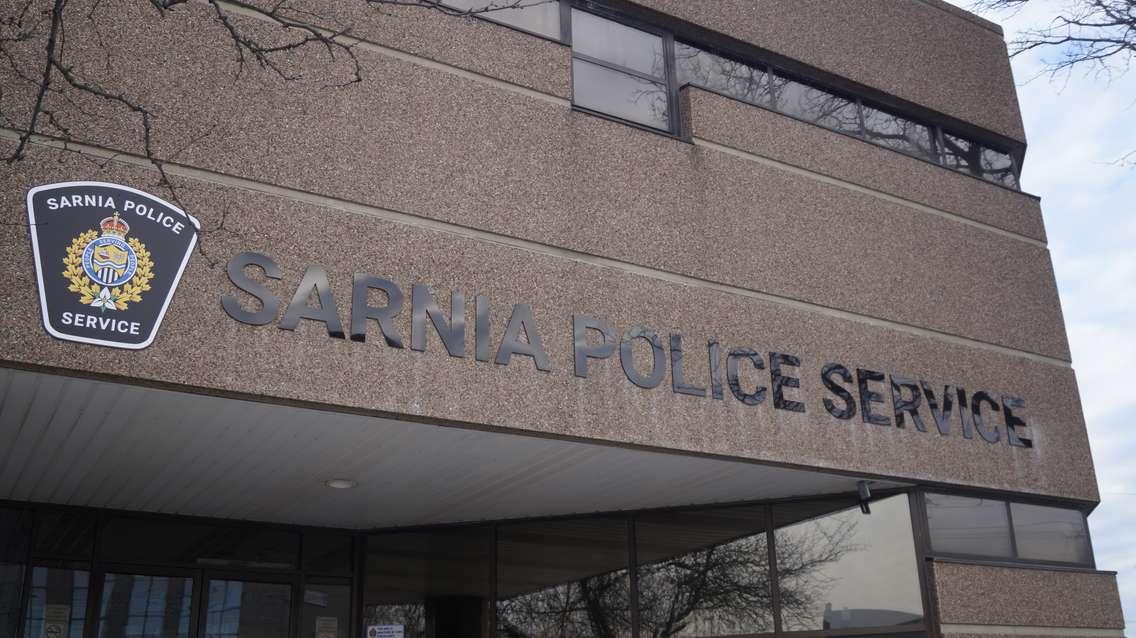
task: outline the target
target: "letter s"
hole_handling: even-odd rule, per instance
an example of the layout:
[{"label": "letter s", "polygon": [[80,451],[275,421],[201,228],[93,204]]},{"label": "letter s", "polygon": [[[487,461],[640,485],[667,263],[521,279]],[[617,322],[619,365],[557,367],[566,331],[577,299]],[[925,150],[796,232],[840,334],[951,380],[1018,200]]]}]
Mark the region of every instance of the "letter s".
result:
[{"label": "letter s", "polygon": [[272,322],[276,317],[280,307],[280,302],[269,290],[259,283],[248,278],[245,273],[245,267],[256,266],[262,269],[268,279],[282,279],[282,272],[271,258],[259,253],[244,252],[236,255],[228,262],[227,273],[233,284],[238,288],[259,300],[261,307],[260,311],[252,312],[244,309],[238,298],[232,295],[223,295],[222,305],[227,314],[235,320],[252,325],[265,325]]}]

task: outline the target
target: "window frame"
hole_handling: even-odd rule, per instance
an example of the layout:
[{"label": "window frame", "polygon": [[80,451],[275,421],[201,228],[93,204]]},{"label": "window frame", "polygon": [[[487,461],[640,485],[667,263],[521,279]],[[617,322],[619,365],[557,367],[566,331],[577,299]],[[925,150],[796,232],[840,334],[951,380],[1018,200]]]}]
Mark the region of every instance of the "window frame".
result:
[{"label": "window frame", "polygon": [[[1091,531],[1088,521],[1089,512],[1085,508],[1072,506],[1069,502],[1056,499],[1011,497],[994,493],[975,490],[937,489],[917,489],[919,505],[923,520],[922,530],[925,535],[924,545],[926,549],[926,557],[932,560],[943,559],[973,563],[1010,566],[1015,567],[1062,568],[1076,571],[1097,570]],[[937,551],[932,547],[930,525],[927,513],[926,494],[941,494],[971,498],[978,498],[1001,502],[1005,509],[1012,554],[1012,556],[996,556]],[[1084,563],[1024,558],[1020,557],[1012,510],[1012,503],[1044,506],[1076,511],[1080,514],[1090,560]]]}]

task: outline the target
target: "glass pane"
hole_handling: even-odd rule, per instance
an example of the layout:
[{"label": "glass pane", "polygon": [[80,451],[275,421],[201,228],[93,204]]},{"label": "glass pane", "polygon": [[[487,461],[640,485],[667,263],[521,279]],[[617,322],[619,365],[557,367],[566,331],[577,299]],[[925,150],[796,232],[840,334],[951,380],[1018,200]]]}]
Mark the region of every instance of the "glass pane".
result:
[{"label": "glass pane", "polygon": [[27,510],[9,509],[0,509],[0,636],[16,636],[21,614],[20,606],[24,580],[24,565],[26,561],[30,530],[31,512]]},{"label": "glass pane", "polygon": [[1081,512],[1070,509],[1015,503],[1011,504],[1014,531],[1019,557],[1025,559],[1056,561],[1085,564],[1091,564],[1091,554],[1087,532]]},{"label": "glass pane", "polygon": [[929,127],[896,115],[868,106],[863,106],[863,113],[866,139],[876,144],[928,159],[934,159],[935,155],[932,140],[932,133]]},{"label": "glass pane", "polygon": [[349,630],[351,596],[350,587],[346,585],[318,585],[310,584],[305,587],[303,600],[300,633],[300,638],[346,638]]},{"label": "glass pane", "polygon": [[663,84],[645,80],[641,78],[575,59],[573,63],[573,100],[575,104],[618,117],[661,129],[669,129],[666,88]]},{"label": "glass pane", "polygon": [[491,530],[486,527],[464,528],[375,534],[368,537],[364,600],[364,626],[392,626],[396,634],[401,630],[407,638],[424,637],[428,625],[434,628],[432,635],[443,636],[467,635],[471,629],[482,627],[484,612],[490,603],[491,555]]},{"label": "glass pane", "polygon": [[856,135],[860,134],[859,114],[856,103],[837,95],[775,74],[772,79],[776,98],[776,109],[789,115],[839,131]]},{"label": "glass pane", "polygon": [[37,556],[84,559],[90,558],[93,548],[96,522],[95,513],[83,510],[39,510],[36,517],[36,528],[34,544],[34,551]]},{"label": "glass pane", "polygon": [[981,148],[968,140],[947,133],[943,133],[943,152],[942,156],[944,165],[957,170],[977,174],[980,163]]},{"label": "glass pane", "polygon": [[290,600],[291,587],[286,584],[260,583],[224,580],[210,580],[208,590],[207,614],[204,631],[205,638],[287,638],[289,630]]},{"label": "glass pane", "polygon": [[297,566],[299,555],[299,535],[293,531],[251,526],[236,526],[214,525],[192,521],[115,518],[110,520],[101,536],[101,559],[115,561],[174,563],[196,565],[291,569]]},{"label": "glass pane", "polygon": [[681,43],[676,43],[676,67],[679,86],[689,84],[720,93],[754,104],[763,105],[770,105],[769,85],[766,79],[766,73],[760,69],[724,58]]},{"label": "glass pane", "polygon": [[1004,153],[983,147],[980,158],[980,175],[987,180],[1012,188],[1018,188],[1018,184],[1013,167],[1013,161],[1009,154]]},{"label": "glass pane", "polygon": [[37,567],[32,571],[32,583],[25,625],[25,637],[81,638],[84,631],[85,616],[89,587],[89,575],[86,571]]},{"label": "glass pane", "polygon": [[348,535],[329,532],[305,532],[303,538],[303,570],[322,573],[348,573],[352,571],[352,538]]},{"label": "glass pane", "polygon": [[498,575],[497,636],[530,636],[544,638],[574,638],[588,636],[620,637],[630,635],[630,618],[627,531],[626,519],[622,517],[597,517],[502,526],[498,530]]},{"label": "glass pane", "polygon": [[560,10],[558,0],[523,0],[519,3],[512,0],[444,0],[442,4],[458,9],[476,12],[475,15],[558,40],[560,39]]},{"label": "glass pane", "polygon": [[104,578],[99,625],[99,636],[103,638],[114,638],[126,636],[141,638],[185,638],[189,637],[192,604],[193,578],[113,574],[107,573]]},{"label": "glass pane", "polygon": [[998,557],[1013,557],[1013,552],[1005,501],[928,493],[925,498],[932,549],[937,552]]},{"label": "glass pane", "polygon": [[661,80],[665,77],[665,63],[663,55],[662,38],[582,11],[572,10],[572,45],[573,51],[655,77]]},{"label": "glass pane", "polygon": [[921,627],[923,622],[922,600],[907,495],[898,495],[871,503],[871,515],[863,515],[858,506],[823,515],[776,530],[775,537],[783,628],[787,631],[903,626]]},{"label": "glass pane", "polygon": [[640,515],[636,520],[637,555],[639,563],[639,598],[642,635],[663,638],[674,636],[691,637],[729,636],[773,631],[773,613],[763,506]]}]

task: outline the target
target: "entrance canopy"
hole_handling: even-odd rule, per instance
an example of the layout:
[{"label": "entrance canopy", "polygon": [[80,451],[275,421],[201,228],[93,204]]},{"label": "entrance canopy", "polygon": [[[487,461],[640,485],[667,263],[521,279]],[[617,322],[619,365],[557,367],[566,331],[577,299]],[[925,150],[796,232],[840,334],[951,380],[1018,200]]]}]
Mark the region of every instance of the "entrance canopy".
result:
[{"label": "entrance canopy", "polygon": [[[689,455],[407,421],[194,394],[19,370],[0,369],[0,499],[346,528],[364,529],[626,510],[854,492],[856,477]],[[900,482],[872,481],[875,489],[901,487]],[[326,485],[340,478],[355,486],[339,490]]]}]

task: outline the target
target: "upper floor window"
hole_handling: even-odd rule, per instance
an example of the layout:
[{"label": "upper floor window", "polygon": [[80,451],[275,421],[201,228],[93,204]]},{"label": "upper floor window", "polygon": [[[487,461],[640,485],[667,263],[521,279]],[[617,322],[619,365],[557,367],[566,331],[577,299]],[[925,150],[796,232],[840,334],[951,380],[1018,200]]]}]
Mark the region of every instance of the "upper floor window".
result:
[{"label": "upper floor window", "polygon": [[927,493],[925,499],[932,551],[937,553],[1085,565],[1093,564],[1084,514],[1074,509],[1021,503],[994,499]]},{"label": "upper floor window", "polygon": [[578,10],[572,10],[572,45],[573,101],[576,105],[659,129],[670,130],[670,112],[663,38]]},{"label": "upper floor window", "polygon": [[519,3],[512,0],[443,0],[442,4],[457,10],[467,11],[484,18],[552,39],[560,40],[561,34],[559,0],[523,0]]}]

